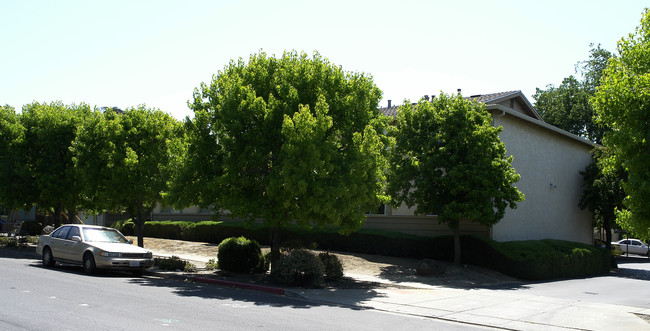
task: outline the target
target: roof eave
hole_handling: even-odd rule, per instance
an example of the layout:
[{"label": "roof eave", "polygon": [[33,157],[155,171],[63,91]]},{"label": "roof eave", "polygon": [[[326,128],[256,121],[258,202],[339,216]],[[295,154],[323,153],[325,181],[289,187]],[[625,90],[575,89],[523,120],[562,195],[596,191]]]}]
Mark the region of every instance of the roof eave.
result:
[{"label": "roof eave", "polygon": [[509,108],[496,104],[492,104],[490,105],[486,105],[486,109],[491,112],[492,111],[496,111],[500,112],[505,115],[506,114],[543,128],[571,139],[581,143],[586,144],[592,147],[600,147],[600,145],[581,137],[556,127],[549,124],[540,120],[535,119],[531,117],[512,110]]}]

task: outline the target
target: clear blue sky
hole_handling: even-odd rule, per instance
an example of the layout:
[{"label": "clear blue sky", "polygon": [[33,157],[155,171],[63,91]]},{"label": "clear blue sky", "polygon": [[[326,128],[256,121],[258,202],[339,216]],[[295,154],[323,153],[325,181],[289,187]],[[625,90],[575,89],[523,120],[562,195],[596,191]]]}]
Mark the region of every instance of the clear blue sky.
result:
[{"label": "clear blue sky", "polygon": [[161,109],[180,119],[192,114],[186,104],[201,82],[207,82],[232,59],[245,58],[261,50],[280,56],[284,50],[317,51],[345,70],[369,73],[383,93],[382,106],[390,99],[396,104],[408,99],[415,101],[425,94],[452,93],[461,88],[465,96],[521,89],[533,104],[535,88],[560,83],[563,78],[575,73],[574,64],[588,57],[589,43],[597,43],[614,53],[618,39],[633,32],[638,25],[646,2],[637,0],[615,1],[413,1],[356,1],[352,0],[308,1],[118,1],[5,1],[0,1],[0,102],[20,109],[26,103],[60,101],[66,104],[85,102],[93,106],[116,106],[123,108],[144,104]]}]

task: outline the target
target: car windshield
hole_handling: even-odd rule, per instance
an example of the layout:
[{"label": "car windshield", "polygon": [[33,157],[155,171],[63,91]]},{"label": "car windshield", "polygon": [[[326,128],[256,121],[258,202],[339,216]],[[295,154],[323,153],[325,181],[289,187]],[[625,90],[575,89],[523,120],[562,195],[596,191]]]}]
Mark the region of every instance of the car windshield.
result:
[{"label": "car windshield", "polygon": [[84,238],[86,242],[101,242],[122,243],[126,243],[129,241],[117,231],[113,229],[91,228],[84,228],[83,230]]}]

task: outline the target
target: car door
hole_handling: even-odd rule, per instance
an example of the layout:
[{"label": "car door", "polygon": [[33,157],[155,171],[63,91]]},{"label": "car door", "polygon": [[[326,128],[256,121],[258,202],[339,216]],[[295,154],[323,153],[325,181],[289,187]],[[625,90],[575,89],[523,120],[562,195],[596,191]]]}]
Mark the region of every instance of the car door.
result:
[{"label": "car door", "polygon": [[630,248],[630,253],[642,255],[646,255],[647,253],[647,247],[645,247],[641,241],[637,240],[630,240],[631,243]]},{"label": "car door", "polygon": [[52,254],[55,259],[67,259],[66,255],[67,247],[67,237],[70,230],[71,226],[63,226],[57,230],[52,233],[50,237],[51,239],[49,244]]},{"label": "car door", "polygon": [[[80,228],[76,226],[72,226],[67,236],[66,241],[64,245],[65,253],[64,252],[65,259],[82,263],[82,257],[84,246],[81,240]],[[72,240],[75,236],[79,238],[79,240]]]}]

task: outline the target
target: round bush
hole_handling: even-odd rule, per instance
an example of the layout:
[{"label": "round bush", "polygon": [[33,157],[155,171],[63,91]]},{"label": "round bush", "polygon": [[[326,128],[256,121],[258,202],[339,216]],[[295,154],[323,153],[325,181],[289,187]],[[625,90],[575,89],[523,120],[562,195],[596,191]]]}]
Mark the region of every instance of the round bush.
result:
[{"label": "round bush", "polygon": [[318,256],[324,268],[324,275],[326,279],[335,280],[341,279],[343,276],[343,267],[338,257],[335,255],[326,252],[324,253],[320,253]]},{"label": "round bush", "polygon": [[322,284],[324,269],[322,262],[315,254],[307,250],[301,249],[292,250],[280,259],[277,271],[275,275],[279,282],[295,286],[310,287],[317,287]]},{"label": "round bush", "polygon": [[246,273],[256,272],[261,269],[260,264],[264,265],[263,257],[259,243],[254,240],[250,240],[244,237],[232,237],[224,240],[219,244],[217,256],[219,269],[223,271]]}]

